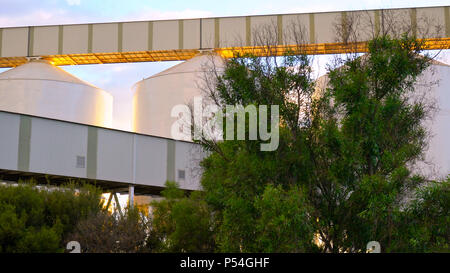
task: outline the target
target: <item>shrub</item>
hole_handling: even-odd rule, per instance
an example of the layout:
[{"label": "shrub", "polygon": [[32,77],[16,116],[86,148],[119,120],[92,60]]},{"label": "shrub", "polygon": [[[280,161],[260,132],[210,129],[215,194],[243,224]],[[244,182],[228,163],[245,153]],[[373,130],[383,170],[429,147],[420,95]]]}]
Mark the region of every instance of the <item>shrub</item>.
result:
[{"label": "shrub", "polygon": [[78,221],[85,218],[92,213],[96,213],[101,210],[101,191],[97,188],[91,185],[79,185],[73,182],[57,187],[48,187],[38,186],[32,181],[25,182],[21,181],[16,185],[0,184],[0,252],[5,252],[12,253],[17,252],[21,253],[34,252],[63,252],[65,247],[62,239],[67,234],[72,231]]}]

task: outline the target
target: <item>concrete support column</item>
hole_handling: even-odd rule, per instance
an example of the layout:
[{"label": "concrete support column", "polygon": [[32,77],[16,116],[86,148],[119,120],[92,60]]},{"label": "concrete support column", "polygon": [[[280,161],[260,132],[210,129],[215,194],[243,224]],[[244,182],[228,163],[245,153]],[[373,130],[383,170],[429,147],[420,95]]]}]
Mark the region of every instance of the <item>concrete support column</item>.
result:
[{"label": "concrete support column", "polygon": [[134,207],[134,185],[130,185],[129,188],[129,207],[132,208]]}]

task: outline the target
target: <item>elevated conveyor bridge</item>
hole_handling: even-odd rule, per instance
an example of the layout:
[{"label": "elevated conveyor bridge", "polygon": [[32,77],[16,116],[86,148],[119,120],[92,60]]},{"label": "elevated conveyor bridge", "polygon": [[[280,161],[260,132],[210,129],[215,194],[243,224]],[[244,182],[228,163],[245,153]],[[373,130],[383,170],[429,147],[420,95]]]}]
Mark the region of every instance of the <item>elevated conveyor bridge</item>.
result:
[{"label": "elevated conveyor bridge", "polygon": [[[436,7],[329,12],[210,18],[170,20],[104,23],[0,28],[0,67],[13,67],[25,63],[28,57],[40,57],[49,60],[56,65],[69,65],[186,60],[205,50],[218,52],[225,57],[232,57],[235,50],[242,53],[250,52],[261,55],[268,54],[255,33],[268,26],[273,27],[275,36],[271,45],[274,49],[269,54],[280,55],[298,43],[291,33],[294,25],[302,28],[302,41],[307,54],[332,54],[353,51],[364,52],[367,48],[366,41],[370,39],[371,35],[385,30],[389,33],[389,27],[401,24],[412,33],[425,40],[428,49],[450,49],[450,6]],[[357,34],[357,39],[349,43],[335,42],[347,40],[348,31],[336,31],[337,25],[346,26]]]}]

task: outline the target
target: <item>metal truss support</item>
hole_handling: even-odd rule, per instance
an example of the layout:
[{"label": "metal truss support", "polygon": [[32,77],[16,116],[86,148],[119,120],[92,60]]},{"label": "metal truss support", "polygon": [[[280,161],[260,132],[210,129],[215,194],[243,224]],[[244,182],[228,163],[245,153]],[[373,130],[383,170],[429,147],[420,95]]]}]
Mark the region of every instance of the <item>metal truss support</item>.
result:
[{"label": "metal truss support", "polygon": [[116,207],[118,210],[121,217],[123,217],[123,215],[119,200],[116,194],[116,192],[111,193],[113,194],[116,205]]}]

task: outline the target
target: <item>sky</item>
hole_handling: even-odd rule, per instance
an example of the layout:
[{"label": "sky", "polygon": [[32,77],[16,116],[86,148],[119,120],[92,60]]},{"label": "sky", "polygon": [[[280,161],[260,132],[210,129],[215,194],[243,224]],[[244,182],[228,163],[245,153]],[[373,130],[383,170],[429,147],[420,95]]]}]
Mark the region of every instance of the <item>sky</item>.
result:
[{"label": "sky", "polygon": [[[275,1],[255,0],[236,1],[176,0],[156,1],[148,0],[9,0],[0,0],[0,27],[29,26],[63,24],[150,20],[169,19],[198,18],[224,16],[260,15],[265,14],[315,12],[349,10],[435,6],[449,5],[449,1],[425,0],[390,1],[384,0],[325,0],[315,1],[293,0],[279,0]],[[166,69],[178,63],[171,62],[137,63],[71,66],[60,66],[65,70],[94,85],[111,93],[114,98],[114,108],[113,127],[124,130],[131,130],[132,100],[132,87],[136,82]],[[325,70],[325,65],[331,56],[320,56],[315,59],[315,67],[317,75],[323,74]],[[440,55],[442,61],[449,63],[450,55],[447,51]],[[1,73],[8,69],[0,69]]]}]

